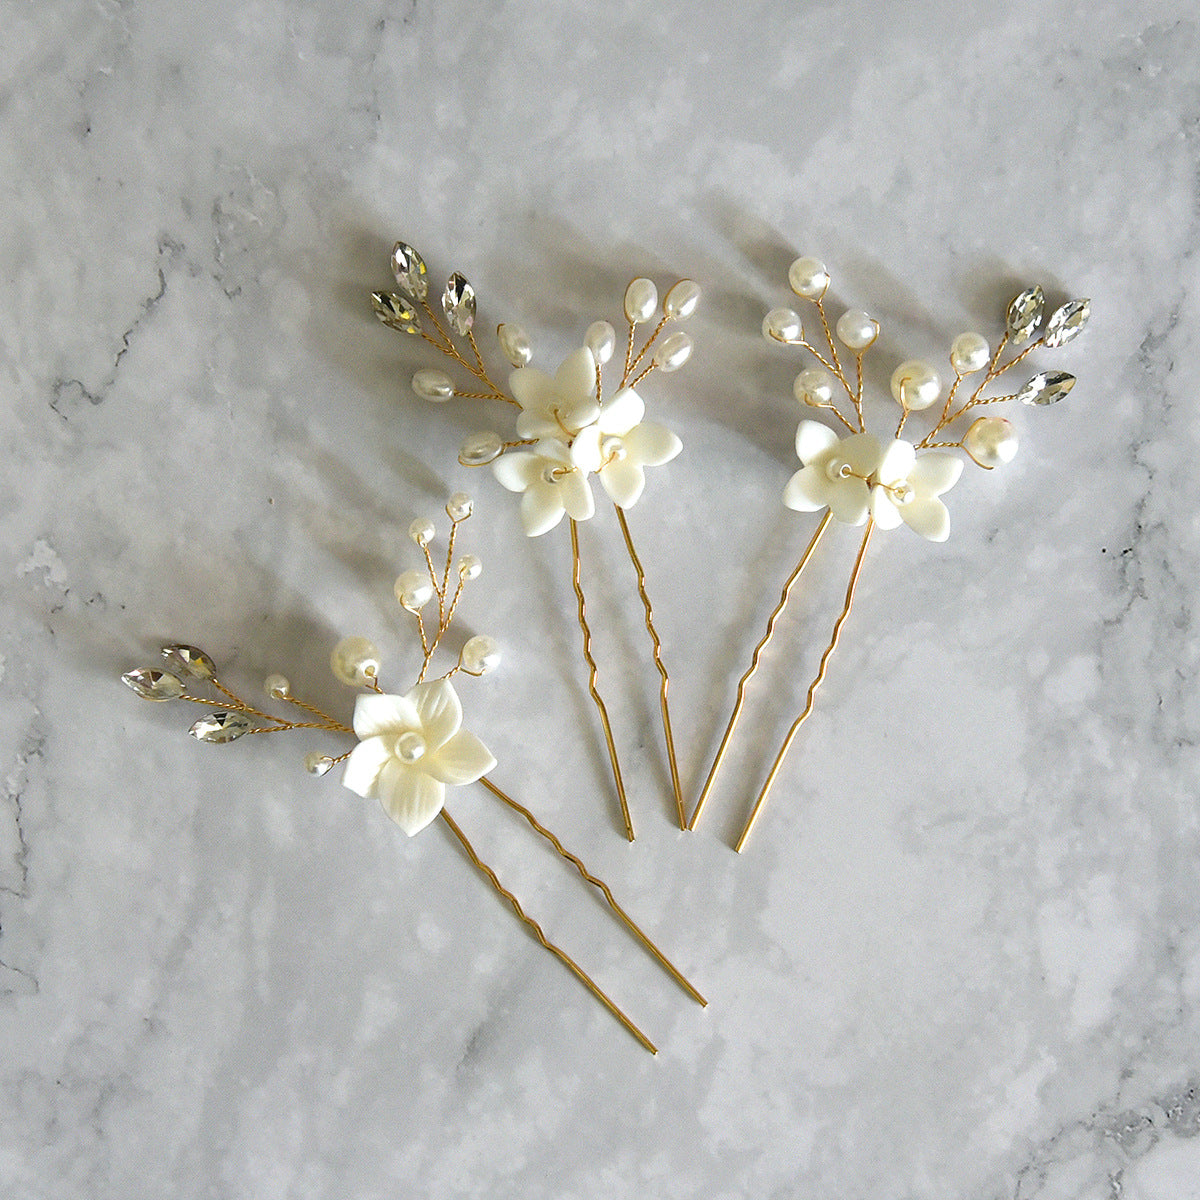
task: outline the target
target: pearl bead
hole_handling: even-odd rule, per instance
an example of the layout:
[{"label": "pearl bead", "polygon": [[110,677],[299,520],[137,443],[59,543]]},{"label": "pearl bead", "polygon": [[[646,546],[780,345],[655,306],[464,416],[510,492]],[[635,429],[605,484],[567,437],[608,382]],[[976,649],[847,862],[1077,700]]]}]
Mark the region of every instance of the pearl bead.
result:
[{"label": "pearl bead", "polygon": [[793,390],[796,399],[802,403],[815,407],[826,406],[831,403],[834,392],[835,381],[829,373],[821,368],[812,367],[802,370],[795,378]]},{"label": "pearl bead", "polygon": [[510,323],[503,323],[497,326],[497,338],[502,352],[506,358],[515,368],[527,367],[532,358],[531,344],[525,331],[521,326]]},{"label": "pearl bead", "polygon": [[858,351],[863,351],[875,341],[879,333],[879,325],[863,310],[848,310],[837,320],[836,333],[839,339],[849,348]]},{"label": "pearl bead", "polygon": [[615,330],[609,322],[600,320],[593,323],[589,326],[585,334],[585,344],[592,354],[597,363],[603,365],[610,361],[615,350],[616,340]]},{"label": "pearl bead", "polygon": [[653,357],[653,365],[660,370],[668,373],[677,370],[687,362],[691,355],[693,347],[693,340],[687,333],[675,332],[663,340]]},{"label": "pearl bead", "polygon": [[670,288],[663,300],[663,313],[668,318],[680,320],[691,316],[697,308],[701,295],[701,290],[698,284],[688,278],[679,281]]},{"label": "pearl bead", "polygon": [[347,637],[338,642],[331,654],[331,666],[334,676],[347,685],[357,687],[372,681],[378,676],[379,666],[379,655],[375,646],[367,638],[357,637]]},{"label": "pearl bead", "polygon": [[788,273],[790,286],[797,295],[811,299],[818,299],[823,296],[829,285],[830,280],[824,263],[813,257],[801,257],[793,262]]},{"label": "pearl bead", "polygon": [[455,396],[451,379],[446,373],[433,369],[423,369],[416,372],[412,379],[412,390],[421,398],[434,402],[444,402]]},{"label": "pearl bead", "polygon": [[422,609],[432,599],[434,592],[433,584],[427,574],[415,569],[411,569],[402,573],[395,581],[394,590],[398,602],[408,611],[415,613]]},{"label": "pearl bead", "polygon": [[465,643],[460,654],[460,665],[465,672],[472,675],[483,675],[495,669],[501,661],[501,650],[495,639],[486,635],[476,635]]},{"label": "pearl bead", "polygon": [[894,372],[891,378],[891,389],[894,397],[903,408],[910,411],[919,411],[927,408],[937,400],[941,389],[941,382],[937,373],[928,363],[918,360],[910,360],[901,364]]},{"label": "pearl bead", "polygon": [[989,362],[991,351],[986,338],[976,332],[964,332],[956,337],[951,346],[950,359],[953,369],[960,375],[970,374],[983,368]]},{"label": "pearl bead", "polygon": [[763,336],[769,341],[788,343],[795,343],[802,339],[802,324],[799,315],[793,310],[782,307],[773,309],[764,317],[762,328]]},{"label": "pearl bead", "polygon": [[414,730],[406,730],[398,734],[393,745],[393,754],[403,762],[410,765],[418,761],[425,753],[427,748],[424,737],[418,732]]},{"label": "pearl bead", "polygon": [[460,557],[456,565],[457,572],[461,580],[465,581],[477,579],[482,572],[482,561],[476,556],[469,553]]},{"label": "pearl bead", "polygon": [[623,461],[627,456],[627,450],[622,440],[618,437],[610,437],[605,440],[601,447],[602,463],[606,465],[609,461]]},{"label": "pearl bead", "polygon": [[433,539],[436,531],[433,522],[426,518],[418,518],[411,523],[408,532],[410,539],[420,547],[428,546]]},{"label": "pearl bead", "polygon": [[912,502],[915,497],[913,487],[906,481],[900,481],[887,488],[890,498],[895,505],[902,506]]},{"label": "pearl bead", "polygon": [[283,700],[290,696],[290,682],[283,674],[274,673],[267,676],[264,682],[264,690],[267,696],[273,699]]},{"label": "pearl bead", "polygon": [[500,435],[491,431],[481,431],[468,436],[463,442],[459,452],[459,462],[466,466],[482,466],[495,460],[502,453],[503,445]]},{"label": "pearl bead", "polygon": [[966,452],[979,466],[989,469],[1012,461],[1018,449],[1018,435],[1011,422],[1003,417],[979,417],[969,428],[960,443]]},{"label": "pearl bead", "polygon": [[825,470],[827,477],[831,480],[836,480],[847,479],[853,474],[853,470],[850,464],[835,458],[829,461],[826,465]]},{"label": "pearl bead", "polygon": [[628,285],[624,299],[624,311],[627,318],[632,324],[648,321],[654,314],[657,308],[658,301],[657,288],[651,279],[640,277],[635,279]]},{"label": "pearl bead", "polygon": [[473,509],[473,500],[466,492],[455,492],[450,497],[446,506],[446,511],[451,520],[457,523],[465,520],[471,516]]},{"label": "pearl bead", "polygon": [[322,776],[330,770],[334,764],[334,760],[329,756],[318,751],[314,751],[307,754],[304,759],[304,765],[307,772],[314,776]]}]

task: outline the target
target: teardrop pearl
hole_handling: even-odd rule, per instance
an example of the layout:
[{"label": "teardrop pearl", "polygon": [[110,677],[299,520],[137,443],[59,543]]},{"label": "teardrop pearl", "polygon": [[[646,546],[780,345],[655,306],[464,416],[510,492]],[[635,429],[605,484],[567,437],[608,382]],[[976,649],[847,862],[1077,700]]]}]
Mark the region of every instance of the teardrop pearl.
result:
[{"label": "teardrop pearl", "polygon": [[1012,423],[1004,417],[979,417],[968,429],[962,440],[962,447],[977,464],[986,469],[991,469],[1012,461],[1018,449],[1018,435]]},{"label": "teardrop pearl", "polygon": [[823,296],[830,282],[824,263],[813,257],[801,257],[794,261],[789,270],[789,282],[792,289],[797,295],[811,299],[818,299]]},{"label": "teardrop pearl", "polygon": [[677,370],[687,362],[691,355],[693,347],[693,340],[687,333],[677,332],[667,337],[660,345],[653,357],[653,365],[664,372],[671,372]]},{"label": "teardrop pearl", "polygon": [[896,401],[908,411],[919,411],[927,408],[935,402],[940,394],[941,382],[934,368],[922,360],[910,360],[901,364],[894,372],[891,378],[891,390]]},{"label": "teardrop pearl", "polygon": [[762,326],[763,336],[769,341],[783,342],[788,344],[800,341],[803,337],[801,320],[796,311],[783,307],[770,310],[764,318]]},{"label": "teardrop pearl", "polygon": [[506,358],[515,368],[527,367],[532,358],[531,344],[525,331],[521,326],[510,323],[503,323],[497,326],[497,338],[502,352]]},{"label": "teardrop pearl", "polygon": [[412,389],[421,398],[434,402],[444,402],[454,397],[454,389],[450,377],[442,371],[426,368],[416,372],[412,379]]},{"label": "teardrop pearl", "polygon": [[658,300],[657,289],[652,280],[644,277],[634,278],[627,287],[624,299],[624,311],[627,318],[633,324],[641,323],[650,320],[657,308]]},{"label": "teardrop pearl", "polygon": [[585,344],[597,362],[602,365],[610,361],[615,350],[616,340],[615,330],[608,321],[596,321],[589,326],[585,335]]},{"label": "teardrop pearl", "polygon": [[863,351],[873,343],[879,334],[879,325],[863,310],[848,310],[838,320],[836,326],[837,337],[849,348],[858,351]]},{"label": "teardrop pearl", "polygon": [[701,296],[701,289],[693,280],[683,279],[674,284],[669,290],[663,300],[663,312],[666,317],[677,320],[685,319],[693,314],[697,307]]}]

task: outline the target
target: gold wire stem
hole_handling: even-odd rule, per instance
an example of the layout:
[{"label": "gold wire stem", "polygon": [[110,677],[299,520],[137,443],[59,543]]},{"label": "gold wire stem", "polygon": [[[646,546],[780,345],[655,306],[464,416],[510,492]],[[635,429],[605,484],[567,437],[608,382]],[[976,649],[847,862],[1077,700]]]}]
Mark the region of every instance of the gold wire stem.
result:
[{"label": "gold wire stem", "polygon": [[839,642],[841,630],[852,609],[858,579],[874,527],[874,520],[869,518],[855,561],[847,588],[844,606],[834,625],[831,640],[821,658],[817,674],[809,688],[804,709],[791,726],[776,757],[742,833],[734,847],[738,854],[742,851],[765,804],[769,793],[798,731],[813,711],[816,693],[826,674],[828,663]]},{"label": "gold wire stem", "polygon": [[649,1039],[582,968],[562,949],[548,940],[540,924],[526,913],[517,897],[502,884],[493,869],[480,859],[467,837],[444,807],[440,815],[458,840],[471,862],[491,883],[498,893],[506,899],[519,919],[531,929],[539,943],[561,961],[651,1054],[657,1054],[657,1049]]},{"label": "gold wire stem", "polygon": [[652,360],[638,375],[628,382],[628,387],[635,387],[651,374],[656,368],[656,363]]},{"label": "gold wire stem", "polygon": [[640,349],[636,356],[632,361],[626,374],[636,368],[643,358],[647,351],[656,340],[671,318],[664,315]]},{"label": "gold wire stem", "polygon": [[707,1000],[665,956],[615,899],[608,885],[591,873],[581,859],[565,848],[555,834],[540,823],[530,811],[500,789],[486,776],[479,781],[496,797],[524,818],[538,834],[550,842],[558,854],[572,864],[584,880],[598,888],[617,917],[640,942],[671,977],[701,1006],[707,1007]]},{"label": "gold wire stem", "polygon": [[316,706],[289,695],[282,698],[288,703],[326,722],[330,728],[339,732],[353,733],[352,729],[329,715]]},{"label": "gold wire stem", "polygon": [[818,544],[832,520],[832,513],[827,509],[795,569],[785,582],[779,602],[769,617],[765,634],[754,649],[749,667],[738,682],[734,707],[719,747],[708,774],[688,827],[691,832],[695,830],[720,768],[740,717],[748,684],[757,670],[761,656],[772,638],[776,623],[787,605],[792,589],[805,569]]},{"label": "gold wire stem", "polygon": [[845,382],[842,371],[834,337],[826,315],[823,302],[824,292],[814,300],[819,314],[824,334],[830,350],[835,372]]},{"label": "gold wire stem", "polygon": [[634,322],[630,321],[624,367],[622,378],[622,387],[626,382],[632,368],[633,354],[633,350],[635,335],[635,326]]},{"label": "gold wire stem", "polygon": [[662,644],[654,624],[652,606],[647,592],[645,572],[634,545],[624,510],[618,504],[614,506],[631,562],[635,569],[639,594],[644,608],[646,626],[652,642],[654,663],[661,677],[660,706],[672,786],[680,829],[686,830],[686,818],[668,699],[670,679],[661,655]]},{"label": "gold wire stem", "polygon": [[427,664],[431,653],[425,628],[423,617],[420,611],[416,611],[413,615],[415,616],[425,661]]},{"label": "gold wire stem", "polygon": [[573,572],[572,579],[578,607],[578,619],[583,637],[583,654],[589,669],[588,689],[600,716],[627,837],[630,842],[636,840],[610,721],[606,707],[597,687],[598,667],[591,650],[591,632],[586,619],[586,604],[581,582],[581,559],[579,547],[577,521],[569,518],[573,561]]},{"label": "gold wire stem", "polygon": [[[864,387],[863,370],[863,359],[868,346],[856,353],[856,389],[853,398],[853,402],[859,425],[859,432],[865,431],[865,423],[863,411],[863,391]],[[878,326],[876,326],[876,333],[878,336]]]}]

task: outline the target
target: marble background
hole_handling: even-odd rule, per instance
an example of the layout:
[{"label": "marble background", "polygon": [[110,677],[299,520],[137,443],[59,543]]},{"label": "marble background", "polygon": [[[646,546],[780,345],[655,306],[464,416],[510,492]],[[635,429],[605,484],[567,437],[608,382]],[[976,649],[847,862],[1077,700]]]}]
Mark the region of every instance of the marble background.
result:
[{"label": "marble background", "polygon": [[[1196,1200],[1200,1195],[1200,921],[1195,586],[1200,546],[1196,379],[1200,378],[1200,24],[1176,3],[743,4],[216,0],[0,0],[0,530],[0,1115],[0,1194],[32,1198],[457,1197],[844,1200]],[[630,516],[660,616],[686,788],[695,795],[749,654],[814,522],[778,504],[791,470],[796,358],[757,334],[797,252],[826,259],[837,304],[867,306],[884,327],[869,381],[876,394],[902,356],[939,358],[964,327],[995,336],[1006,300],[1026,281],[1094,300],[1090,329],[1043,364],[1076,372],[1080,385],[1060,406],[1016,411],[1023,449],[1007,470],[968,473],[949,497],[955,529],[942,547],[901,531],[879,538],[829,678],[746,854],[729,849],[766,762],[800,705],[844,588],[858,534],[835,529],[766,658],[733,759],[698,833],[673,829],[642,613],[611,513],[583,529],[594,629],[640,837],[624,843],[580,666],[566,531],[525,542],[510,495],[454,463],[462,435],[505,414],[418,402],[407,380],[434,352],[379,327],[365,305],[398,235],[421,247],[436,275],[461,268],[480,292],[481,328],[514,318],[532,331],[538,363],[555,365],[596,317],[617,318],[628,278],[694,276],[706,290],[691,363],[643,390],[686,447]],[[303,773],[304,735],[204,747],[184,734],[195,712],[141,703],[117,681],[169,639],[201,644],[245,692],[282,668],[299,692],[347,713],[350,696],[328,675],[329,646],[347,632],[375,638],[397,689],[414,674],[414,636],[390,596],[395,573],[417,562],[405,529],[463,486],[478,499],[462,541],[486,566],[463,600],[461,633],[489,631],[505,644],[504,670],[461,689],[472,726],[499,754],[496,777],[580,852],[712,1000],[695,1007],[611,921],[590,890],[479,787],[456,795],[452,809],[505,880],[660,1045],[653,1059],[522,928],[439,826],[408,842],[374,805]]]}]

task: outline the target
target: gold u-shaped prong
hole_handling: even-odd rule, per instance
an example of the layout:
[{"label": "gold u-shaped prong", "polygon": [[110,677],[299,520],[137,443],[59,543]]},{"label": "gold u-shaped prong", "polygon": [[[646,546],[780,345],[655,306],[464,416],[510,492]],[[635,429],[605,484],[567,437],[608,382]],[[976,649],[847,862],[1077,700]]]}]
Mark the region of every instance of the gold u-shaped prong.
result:
[{"label": "gold u-shaped prong", "polygon": [[665,956],[615,899],[607,884],[591,873],[581,859],[568,850],[552,832],[540,823],[530,811],[505,793],[484,775],[479,781],[496,797],[519,814],[544,838],[550,842],[559,855],[571,863],[585,880],[598,888],[617,917],[677,983],[695,1000],[702,1006],[707,1007],[707,1000]]},{"label": "gold u-shaped prong", "polygon": [[835,623],[830,642],[822,656],[817,674],[809,688],[805,707],[790,728],[769,772],[743,831],[734,849],[741,852],[759,815],[796,734],[813,710],[816,693],[825,676],[828,663],[838,644],[842,627],[852,608],[859,575],[874,526],[873,518],[868,518],[866,527],[849,580],[843,608]]},{"label": "gold u-shaped prong", "polygon": [[624,511],[619,505],[614,505],[629,555],[636,572],[638,591],[644,607],[646,626],[652,641],[654,663],[661,677],[660,698],[660,707],[672,787],[680,830],[686,830],[686,818],[678,765],[668,701],[670,679],[661,655],[661,642],[653,621],[653,610],[646,588],[645,572],[634,545]]},{"label": "gold u-shaped prong", "polygon": [[532,930],[539,943],[561,961],[626,1028],[651,1054],[657,1054],[657,1049],[649,1039],[582,968],[562,949],[548,940],[540,924],[526,913],[517,897],[502,884],[493,869],[480,859],[466,836],[444,807],[440,815],[459,841],[471,862],[481,871],[501,896],[508,900],[518,918]]},{"label": "gold u-shaped prong", "polygon": [[606,707],[597,687],[598,667],[591,651],[591,632],[586,619],[586,605],[581,583],[581,559],[579,547],[577,521],[569,518],[573,561],[573,584],[578,606],[578,620],[583,636],[583,653],[589,669],[588,689],[600,716],[627,837],[630,842],[636,840],[611,725]]},{"label": "gold u-shaped prong", "polygon": [[719,747],[694,810],[688,829],[694,831],[699,820],[720,768],[738,722],[744,702],[747,685],[757,670],[761,656],[772,637],[776,623],[787,604],[793,587],[800,577],[832,519],[832,513],[827,509],[797,566],[784,584],[779,602],[769,618],[765,634],[755,648],[749,667],[738,683],[734,707]]}]

